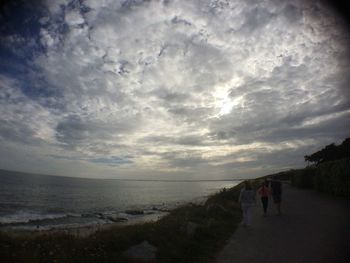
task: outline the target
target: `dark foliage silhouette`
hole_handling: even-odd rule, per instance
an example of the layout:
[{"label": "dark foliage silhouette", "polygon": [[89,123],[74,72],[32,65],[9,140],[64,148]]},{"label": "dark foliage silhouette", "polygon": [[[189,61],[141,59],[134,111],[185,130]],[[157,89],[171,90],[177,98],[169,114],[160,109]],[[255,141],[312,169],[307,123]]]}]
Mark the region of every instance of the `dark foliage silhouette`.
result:
[{"label": "dark foliage silhouette", "polygon": [[324,162],[338,160],[344,158],[350,157],[350,138],[347,138],[339,145],[338,146],[333,143],[326,146],[322,149],[321,150],[314,153],[313,154],[304,156],[305,161],[315,163],[317,165]]}]

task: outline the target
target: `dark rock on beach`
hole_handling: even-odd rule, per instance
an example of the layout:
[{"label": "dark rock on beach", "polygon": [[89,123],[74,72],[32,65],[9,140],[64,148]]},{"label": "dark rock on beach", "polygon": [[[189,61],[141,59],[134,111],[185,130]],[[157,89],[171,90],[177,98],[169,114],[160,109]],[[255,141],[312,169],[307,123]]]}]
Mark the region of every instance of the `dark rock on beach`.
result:
[{"label": "dark rock on beach", "polygon": [[127,218],[119,217],[108,216],[107,219],[113,222],[125,222],[129,220]]},{"label": "dark rock on beach", "polygon": [[144,211],[142,210],[127,210],[124,212],[130,215],[143,215],[144,213]]}]

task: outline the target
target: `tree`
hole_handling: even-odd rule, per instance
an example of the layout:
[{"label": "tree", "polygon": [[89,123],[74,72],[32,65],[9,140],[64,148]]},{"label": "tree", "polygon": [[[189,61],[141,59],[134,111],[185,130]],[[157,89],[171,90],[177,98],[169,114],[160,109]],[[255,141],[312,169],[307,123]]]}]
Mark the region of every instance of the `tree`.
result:
[{"label": "tree", "polygon": [[339,146],[337,146],[333,143],[328,145],[324,148],[310,155],[305,155],[304,158],[305,161],[315,163],[317,165],[323,162],[341,159],[343,158],[350,157],[350,138],[346,138]]}]

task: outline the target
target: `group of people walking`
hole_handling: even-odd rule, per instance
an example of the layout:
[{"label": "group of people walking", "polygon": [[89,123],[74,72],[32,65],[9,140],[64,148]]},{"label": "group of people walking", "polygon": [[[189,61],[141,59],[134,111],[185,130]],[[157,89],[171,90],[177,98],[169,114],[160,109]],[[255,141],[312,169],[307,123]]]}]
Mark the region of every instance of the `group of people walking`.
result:
[{"label": "group of people walking", "polygon": [[262,203],[263,211],[263,216],[266,216],[269,202],[269,198],[270,200],[272,196],[272,199],[275,204],[278,216],[281,214],[282,186],[282,183],[276,179],[265,179],[261,185],[256,192],[253,188],[250,181],[248,180],[244,182],[244,186],[240,193],[239,198],[239,203],[240,203],[243,215],[243,220],[242,222],[243,226],[247,226],[251,225],[253,209],[256,205],[257,201],[256,200],[256,194],[259,195]]}]

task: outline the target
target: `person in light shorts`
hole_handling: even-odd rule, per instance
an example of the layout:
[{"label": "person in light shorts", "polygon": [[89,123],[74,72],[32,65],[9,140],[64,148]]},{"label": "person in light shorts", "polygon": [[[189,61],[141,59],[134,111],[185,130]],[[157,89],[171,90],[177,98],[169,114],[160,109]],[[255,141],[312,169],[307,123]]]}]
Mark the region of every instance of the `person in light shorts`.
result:
[{"label": "person in light shorts", "polygon": [[244,187],[241,191],[239,196],[239,200],[238,200],[241,206],[243,219],[241,224],[245,227],[250,226],[252,222],[252,217],[253,209],[256,205],[256,194],[251,185],[250,181],[245,181],[244,183]]}]

